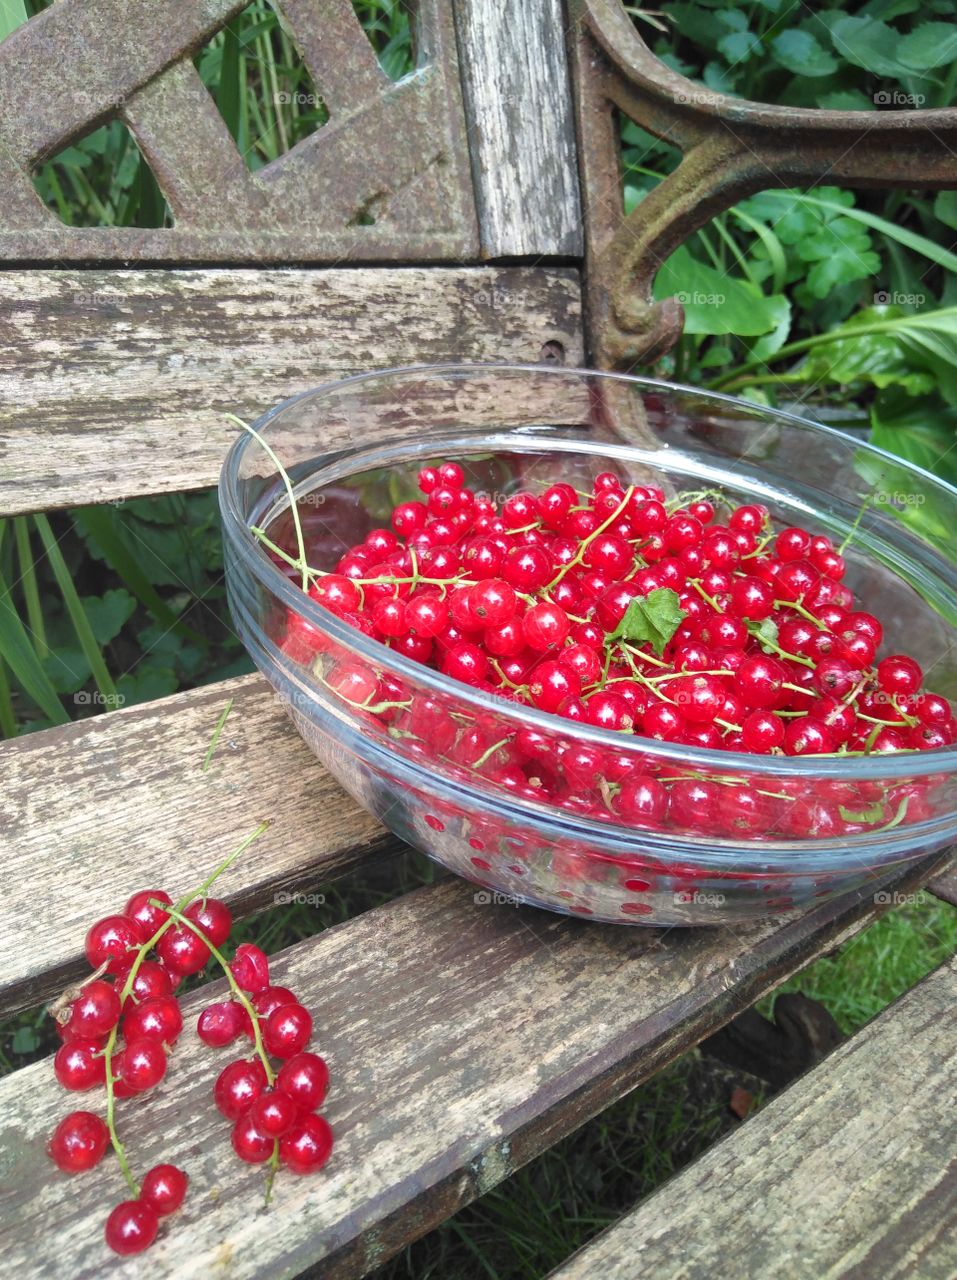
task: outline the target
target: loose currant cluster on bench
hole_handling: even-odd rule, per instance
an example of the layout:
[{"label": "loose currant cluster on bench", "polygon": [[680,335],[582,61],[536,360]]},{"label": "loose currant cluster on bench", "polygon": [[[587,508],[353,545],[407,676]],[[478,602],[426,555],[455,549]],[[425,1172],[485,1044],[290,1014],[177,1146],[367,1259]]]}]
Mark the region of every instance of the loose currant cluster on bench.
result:
[{"label": "loose currant cluster on bench", "polygon": [[229,981],[232,999],[209,1005],[199,1016],[196,1032],[205,1044],[220,1048],[245,1035],[254,1044],[254,1056],[228,1064],[215,1082],[214,1104],[233,1124],[232,1145],[241,1159],[250,1163],[270,1162],[269,1189],[280,1165],[300,1175],[320,1169],[334,1146],[331,1127],[316,1111],[326,1095],[330,1075],[322,1057],[305,1050],[314,1030],[311,1015],[288,988],[270,985],[268,959],[258,947],[242,943],[229,963],[220,950],[229,937],[233,920],[227,904],[207,894],[212,883],[265,827],[264,823],[198,890],[175,903],[163,890],[134,893],[121,913],[99,919],[86,935],[85,952],[94,974],[51,1006],[62,1043],[53,1060],[56,1078],[68,1091],[106,1090],[106,1116],[80,1109],[62,1119],[47,1145],[51,1158],[62,1171],[75,1174],[95,1167],[111,1143],[132,1196],[114,1207],[105,1224],[105,1241],[117,1254],[137,1254],[154,1242],[162,1219],[180,1207],[188,1190],[188,1174],[171,1164],[158,1164],[137,1184],[116,1127],[117,1101],[146,1093],[164,1080],[169,1056],[184,1024],[176,992],[183,979],[199,973],[213,957]]}]

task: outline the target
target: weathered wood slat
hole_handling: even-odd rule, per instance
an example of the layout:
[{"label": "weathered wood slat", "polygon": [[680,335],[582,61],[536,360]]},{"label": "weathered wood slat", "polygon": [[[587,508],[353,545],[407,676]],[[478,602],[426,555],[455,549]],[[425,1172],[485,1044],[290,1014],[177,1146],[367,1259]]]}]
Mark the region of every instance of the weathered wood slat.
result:
[{"label": "weathered wood slat", "polygon": [[[131,892],[152,886],[183,892],[199,882],[264,818],[273,824],[221,880],[221,893],[242,913],[272,901],[276,892],[333,877],[397,843],[343,793],[296,734],[265,680],[251,675],[0,744],[0,824],[4,889],[0,902],[0,1010],[9,1011],[33,1005],[57,992],[82,963],[84,932],[97,917],[122,908]],[[230,696],[236,700],[207,773],[202,771],[205,752],[218,718]],[[39,946],[22,947],[20,918],[26,911]]]},{"label": "weathered wood slat", "polygon": [[[155,1096],[121,1106],[121,1122],[139,1170],[162,1158],[181,1164],[193,1177],[188,1204],[149,1255],[152,1274],[163,1277],[293,1275],[320,1261],[323,1280],[360,1276],[499,1181],[819,953],[838,944],[881,911],[870,894],[849,896],[788,920],[735,930],[650,931],[574,922],[529,909],[475,904],[472,888],[457,881],[414,892],[289,950],[272,965],[276,980],[298,991],[316,1013],[317,1044],[329,1060],[334,1079],[327,1112],[339,1141],[331,1166],[314,1178],[279,1177],[269,1215],[261,1208],[262,1175],[240,1164],[230,1152],[227,1127],[212,1107],[209,1089],[231,1050],[215,1053],[198,1046],[191,1028],[199,1004],[220,995],[222,983],[187,998],[187,1029],[173,1058],[167,1083]],[[44,1138],[74,1100],[59,1090],[45,1061],[0,1082],[1,1251],[10,1273],[28,1277],[60,1274],[62,1259],[69,1258],[71,1279],[142,1276],[142,1262],[110,1259],[102,1242],[100,1225],[108,1205],[124,1193],[115,1168],[71,1179],[53,1174],[44,1152]],[[916,866],[893,884],[902,890],[917,883],[928,867]]]},{"label": "weathered wood slat", "polygon": [[937,897],[957,907],[957,860],[949,868],[933,878],[927,885],[927,889]]},{"label": "weathered wood slat", "polygon": [[729,1273],[729,1250],[733,1250],[733,1274],[746,1280],[786,1275],[790,1280],[905,1278],[949,1280],[957,1273],[957,1178],[954,1163],[955,1116],[957,1112],[957,968],[952,960],[918,985],[794,1086],[550,1275],[557,1280],[614,1280],[649,1274],[667,1280],[707,1280]]},{"label": "weathered wood slat", "polygon": [[535,255],[581,255],[583,242],[572,102],[565,44],[565,25],[561,0],[524,0],[521,5],[502,0],[454,0],[466,114],[483,253],[486,258]]},{"label": "weathered wood slat", "polygon": [[347,374],[400,365],[448,361],[538,360],[545,342],[561,343],[570,365],[582,360],[580,293],[577,271],[522,268],[344,270],[19,271],[0,274],[0,307],[5,337],[0,349],[0,514],[195,488],[215,483],[236,429],[224,419],[228,411],[251,419],[288,395]]}]

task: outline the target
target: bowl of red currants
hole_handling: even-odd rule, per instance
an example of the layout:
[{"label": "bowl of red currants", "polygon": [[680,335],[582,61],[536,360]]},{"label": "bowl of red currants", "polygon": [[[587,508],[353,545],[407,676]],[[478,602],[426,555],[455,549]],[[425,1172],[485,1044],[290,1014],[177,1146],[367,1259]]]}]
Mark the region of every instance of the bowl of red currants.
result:
[{"label": "bowl of red currants", "polygon": [[405,841],[474,883],[476,903],[529,904],[600,921],[652,925],[709,925],[774,915],[854,888],[866,893],[882,873],[957,840],[957,570],[953,553],[957,489],[844,432],[732,398],[647,379],[550,366],[462,365],[394,370],[328,384],[278,405],[238,439],[226,459],[221,486],[228,596],[237,631],[308,745],[351,795]]}]

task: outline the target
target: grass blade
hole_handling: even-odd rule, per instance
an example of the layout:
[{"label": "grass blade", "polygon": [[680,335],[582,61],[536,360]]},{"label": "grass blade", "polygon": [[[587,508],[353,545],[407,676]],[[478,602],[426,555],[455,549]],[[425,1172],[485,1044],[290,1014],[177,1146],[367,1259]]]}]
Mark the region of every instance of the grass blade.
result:
[{"label": "grass blade", "polygon": [[29,536],[29,529],[26,517],[14,517],[13,524],[23,591],[27,612],[28,624],[34,638],[34,646],[38,656],[42,661],[49,652],[46,639],[44,618],[40,602],[35,563],[33,559]]},{"label": "grass blade", "polygon": [[0,572],[0,655],[28,696],[54,725],[67,723],[69,719],[49,678],[44,670],[30,641],[29,635],[13,604],[9,587]]},{"label": "grass blade", "polygon": [[233,699],[229,699],[216,725],[203,762],[202,771],[206,773],[217,746],[227,718],[233,706]]},{"label": "grass blade", "polygon": [[109,704],[116,705],[117,699],[115,686],[106,666],[101,649],[96,640],[67,566],[46,516],[38,513],[34,519],[52,569],[78,639],[91,670],[98,689]]},{"label": "grass blade", "polygon": [[17,736],[17,729],[12,704],[10,688],[4,661],[0,657],[0,734],[9,739]]}]

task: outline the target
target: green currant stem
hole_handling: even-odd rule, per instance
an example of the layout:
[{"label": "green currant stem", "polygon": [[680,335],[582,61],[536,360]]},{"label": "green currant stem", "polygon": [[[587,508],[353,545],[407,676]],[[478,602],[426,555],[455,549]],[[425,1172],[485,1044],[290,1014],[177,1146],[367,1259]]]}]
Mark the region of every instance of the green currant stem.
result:
[{"label": "green currant stem", "polygon": [[920,722],[915,718],[908,718],[897,720],[884,720],[867,715],[861,712],[857,712],[858,718],[873,724],[885,727],[913,727]]},{"label": "green currant stem", "polygon": [[783,608],[789,608],[795,611],[801,616],[815,625],[819,630],[826,631],[828,630],[827,626],[811,612],[805,608],[800,601],[796,601],[774,600],[774,607],[778,609]]},{"label": "green currant stem", "polygon": [[791,653],[785,650],[776,641],[756,631],[750,633],[755,636],[763,648],[769,649],[781,657],[813,669],[816,665],[812,660],[801,655]]},{"label": "green currant stem", "polygon": [[565,574],[582,562],[586,550],[593,540],[599,536],[622,515],[635,490],[636,486],[630,485],[625,492],[621,501],[614,511],[590,534],[582,541],[574,557],[568,563],[561,567],[557,575],[546,587],[546,591],[551,591],[563,578]]},{"label": "green currant stem", "polygon": [[308,568],[306,560],[305,545],[296,497],[289,475],[272,448],[260,433],[235,415],[227,413],[226,417],[235,423],[254,438],[276,467],[287,493],[290,512],[296,533],[299,556],[298,562],[294,562],[302,574],[302,590],[306,592]]},{"label": "green currant stem", "polygon": [[499,748],[508,744],[510,738],[506,736],[490,746],[471,766],[474,769],[479,769]]},{"label": "green currant stem", "polygon": [[527,687],[522,685],[517,684],[512,681],[505,675],[496,659],[490,657],[489,662],[493,669],[505,685],[516,691],[521,690]]},{"label": "green currant stem", "polygon": [[692,585],[711,608],[717,613],[722,612],[718,603],[703,587],[699,579],[689,579]]},{"label": "green currant stem", "polygon": [[663,660],[636,647],[624,641],[619,641],[619,646],[623,649],[647,662],[659,667],[670,669],[668,663]]},{"label": "green currant stem", "polygon": [[765,537],[758,541],[753,551],[741,557],[742,560],[756,557],[762,554],[769,543],[773,540],[774,534],[769,532]]},{"label": "green currant stem", "polygon": [[[326,576],[328,571],[314,569],[307,565],[303,564],[297,559],[291,556],[271,540],[262,529],[257,526],[251,526],[250,531],[262,544],[292,567],[297,569],[302,569],[305,575],[316,577]],[[306,591],[308,587],[304,584],[302,590]]]},{"label": "green currant stem", "polygon": [[208,768],[219,741],[223,729],[227,718],[233,706],[233,699],[229,699],[216,725],[203,762],[202,771],[206,772]]},{"label": "green currant stem", "polygon": [[[259,1016],[246,994],[241,988],[221,952],[210,941],[201,928],[175,908],[166,907],[171,918],[194,933],[208,948],[213,957],[221,967],[232,991],[234,999],[243,1006],[250,1019],[254,1035],[255,1050],[263,1065],[269,1086],[275,1082],[275,1074],[264,1048],[259,1021]],[[153,905],[163,906],[162,902]]]}]

